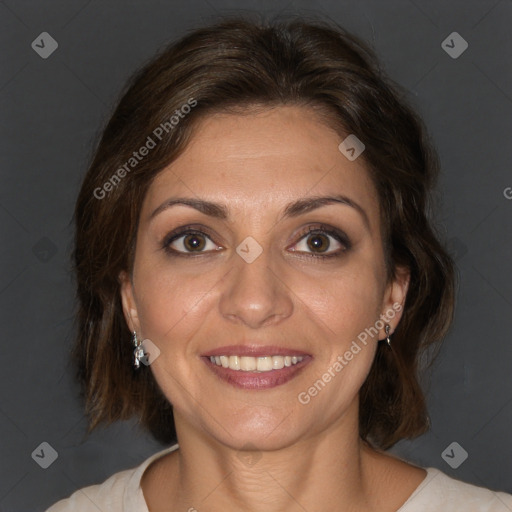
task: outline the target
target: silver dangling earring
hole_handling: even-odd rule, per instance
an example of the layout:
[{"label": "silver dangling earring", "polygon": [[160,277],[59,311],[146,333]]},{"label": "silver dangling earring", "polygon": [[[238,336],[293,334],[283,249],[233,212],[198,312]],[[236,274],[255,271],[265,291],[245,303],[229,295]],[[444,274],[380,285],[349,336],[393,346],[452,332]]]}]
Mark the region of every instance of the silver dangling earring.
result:
[{"label": "silver dangling earring", "polygon": [[137,336],[136,331],[133,331],[133,343],[135,348],[134,351],[134,366],[137,370],[140,366],[140,361],[143,356],[144,358],[144,351],[142,346],[142,342],[137,339]]},{"label": "silver dangling earring", "polygon": [[389,347],[391,347],[391,342],[389,332],[390,334],[390,325],[388,324],[386,324],[385,328],[386,336],[386,340]]}]

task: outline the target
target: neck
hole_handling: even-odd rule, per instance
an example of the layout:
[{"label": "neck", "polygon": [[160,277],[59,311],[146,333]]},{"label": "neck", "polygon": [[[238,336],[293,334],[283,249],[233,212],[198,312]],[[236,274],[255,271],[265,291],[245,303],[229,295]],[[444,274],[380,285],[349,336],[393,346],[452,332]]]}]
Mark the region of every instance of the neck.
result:
[{"label": "neck", "polygon": [[302,439],[279,449],[260,451],[254,446],[253,450],[235,449],[203,435],[181,422],[179,416],[175,419],[180,447],[175,455],[173,473],[178,476],[167,492],[168,500],[178,510],[208,510],[213,512],[237,509],[255,512],[274,510],[298,511],[313,510],[333,511],[338,510],[372,510],[366,491],[375,476],[371,473],[374,466],[375,452],[360,440],[357,427],[357,418],[346,418],[326,432]]}]

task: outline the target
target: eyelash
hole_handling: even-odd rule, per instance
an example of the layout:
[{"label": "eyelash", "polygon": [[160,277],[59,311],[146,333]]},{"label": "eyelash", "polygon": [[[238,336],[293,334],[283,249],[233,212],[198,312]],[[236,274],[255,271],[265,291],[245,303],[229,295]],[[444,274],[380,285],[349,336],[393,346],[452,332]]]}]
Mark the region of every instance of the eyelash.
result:
[{"label": "eyelash", "polygon": [[[299,238],[295,245],[310,234],[324,234],[329,235],[345,247],[331,254],[311,253],[306,253],[310,256],[321,259],[340,257],[347,251],[351,249],[352,245],[348,237],[342,232],[324,225],[319,225],[314,227],[310,226],[300,234]],[[193,253],[194,252],[181,252],[170,248],[171,243],[186,235],[195,235],[204,236],[208,238],[213,242],[208,234],[202,231],[195,229],[191,226],[182,226],[184,227],[178,228],[167,236],[162,243],[162,247],[170,256],[187,257],[191,257],[202,256],[210,251]]]}]

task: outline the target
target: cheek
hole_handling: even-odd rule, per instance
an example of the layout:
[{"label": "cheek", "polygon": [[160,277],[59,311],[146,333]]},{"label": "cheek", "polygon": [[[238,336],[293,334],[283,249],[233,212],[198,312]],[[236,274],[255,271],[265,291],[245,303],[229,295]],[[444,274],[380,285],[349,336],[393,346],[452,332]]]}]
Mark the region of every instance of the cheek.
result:
[{"label": "cheek", "polygon": [[313,416],[322,409],[325,421],[335,421],[343,411],[347,410],[356,398],[369,372],[374,359],[379,337],[374,325],[379,318],[378,308],[379,304],[378,288],[372,273],[365,272],[359,275],[351,273],[346,275],[337,275],[314,293],[310,290],[307,307],[314,312],[312,316],[318,328],[317,333],[322,340],[317,356],[317,364],[297,396],[301,404],[311,404],[311,408],[304,410]]},{"label": "cheek", "polygon": [[317,327],[317,335],[324,341],[319,345],[322,349],[316,358],[320,364],[315,377],[321,380],[319,386],[327,382],[332,391],[336,389],[344,391],[337,395],[340,400],[344,400],[356,394],[366,377],[373,361],[379,338],[379,329],[375,327],[380,315],[382,284],[382,271],[373,259],[359,259],[352,265],[333,273],[328,279],[316,280],[302,280],[301,285],[294,286],[298,296],[302,298],[310,317],[301,321],[308,323],[311,319]]},{"label": "cheek", "polygon": [[203,326],[212,320],[208,312],[214,306],[215,298],[215,276],[202,273],[179,273],[169,265],[164,266],[152,266],[141,270],[134,278],[137,291],[139,316],[142,336],[148,339],[157,346],[160,352],[150,368],[157,383],[170,403],[182,410],[186,410],[193,416],[194,410],[188,396],[201,396],[201,383],[197,378],[199,361],[197,360],[198,342],[205,330]]},{"label": "cheek", "polygon": [[140,266],[138,273],[134,274],[135,287],[137,291],[137,305],[141,327],[142,335],[150,339],[157,344],[162,352],[171,348],[178,349],[186,346],[188,341],[207,319],[206,310],[211,307],[215,296],[215,289],[220,277],[214,273],[194,272],[178,272],[169,264]]},{"label": "cheek", "polygon": [[382,284],[379,270],[373,266],[360,261],[355,265],[351,265],[341,270],[331,273],[328,277],[320,279],[304,279],[299,283],[294,284],[293,289],[307,307],[326,329],[330,338],[336,340],[341,347],[349,340],[355,338],[358,334],[374,324],[379,319],[382,297]]}]

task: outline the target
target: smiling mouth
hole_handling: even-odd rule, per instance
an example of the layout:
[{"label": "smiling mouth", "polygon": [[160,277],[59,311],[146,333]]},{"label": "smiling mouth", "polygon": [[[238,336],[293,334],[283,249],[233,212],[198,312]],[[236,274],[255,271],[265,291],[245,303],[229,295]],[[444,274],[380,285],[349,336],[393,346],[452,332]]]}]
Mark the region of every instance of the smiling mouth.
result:
[{"label": "smiling mouth", "polygon": [[212,372],[221,380],[237,388],[247,390],[261,390],[270,389],[285,384],[298,375],[313,359],[311,355],[303,355],[297,356],[291,355],[263,356],[255,357],[251,356],[223,355],[221,356],[202,356],[201,358]]},{"label": "smiling mouth", "polygon": [[281,355],[254,357],[250,356],[226,355],[210,356],[210,361],[220,367],[227,368],[237,371],[248,372],[267,372],[275,370],[279,370],[285,367],[290,367],[299,363],[304,359],[304,356]]}]

